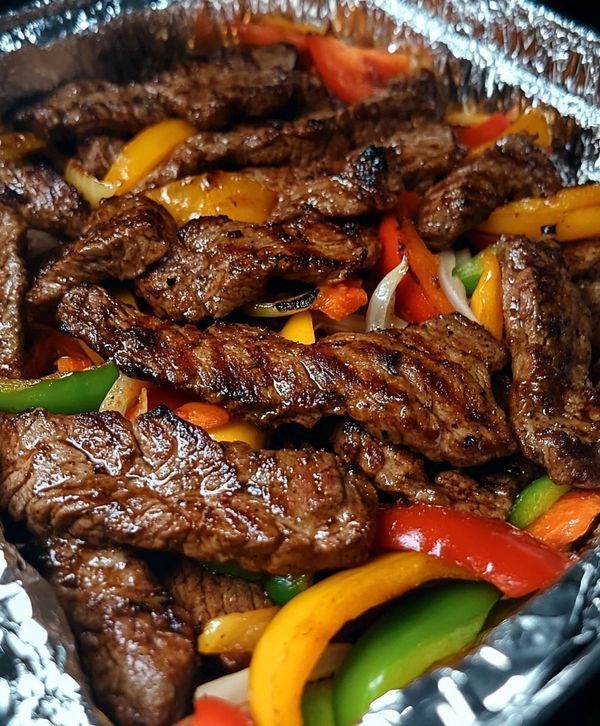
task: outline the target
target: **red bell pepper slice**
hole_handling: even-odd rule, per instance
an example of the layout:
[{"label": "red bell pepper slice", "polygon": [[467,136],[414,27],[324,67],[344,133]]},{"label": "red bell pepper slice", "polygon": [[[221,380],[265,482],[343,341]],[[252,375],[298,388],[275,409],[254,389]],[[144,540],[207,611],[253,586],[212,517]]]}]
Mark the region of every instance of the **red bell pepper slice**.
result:
[{"label": "red bell pepper slice", "polygon": [[396,506],[381,511],[379,516],[376,543],[381,549],[417,551],[437,556],[471,570],[478,576],[494,585],[509,597],[520,597],[550,585],[560,578],[570,563],[566,557],[524,532],[501,520],[488,518],[444,507],[420,504],[406,506]]},{"label": "red bell pepper slice", "polygon": [[252,726],[252,721],[249,715],[239,707],[225,700],[212,696],[203,696],[195,701],[195,707],[194,722],[195,726]]},{"label": "red bell pepper slice", "polygon": [[324,83],[334,94],[347,103],[354,103],[370,96],[379,88],[383,87],[389,80],[406,72],[410,63],[408,55],[401,53],[394,53],[373,49],[367,49],[349,45],[331,36],[311,36],[307,38],[308,50],[314,64]]},{"label": "red bell pepper slice", "polygon": [[469,127],[456,127],[455,131],[458,141],[465,146],[470,149],[498,138],[510,126],[511,122],[507,115],[498,112],[493,114],[485,121],[475,126]]}]

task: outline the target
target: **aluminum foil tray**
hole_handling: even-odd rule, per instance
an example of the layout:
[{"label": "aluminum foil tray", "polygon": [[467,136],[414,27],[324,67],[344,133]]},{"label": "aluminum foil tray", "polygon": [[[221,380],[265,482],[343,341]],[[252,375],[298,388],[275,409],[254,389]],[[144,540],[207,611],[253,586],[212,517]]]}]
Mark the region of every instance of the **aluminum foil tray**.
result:
[{"label": "aluminum foil tray", "polygon": [[[497,109],[532,102],[556,111],[553,122],[559,163],[567,182],[600,181],[600,37],[530,3],[517,0],[218,0],[208,3],[130,0],[36,0],[0,17],[0,115],[24,99],[47,91],[69,79],[101,77],[115,81],[143,78],[187,54],[204,51],[193,38],[199,11],[205,28],[214,28],[217,39],[227,20],[275,11],[332,29],[343,37],[392,49],[408,44],[431,52],[435,70],[445,84],[451,99]],[[586,678],[600,670],[600,545],[573,566],[560,583],[535,598],[489,633],[483,643],[460,663],[435,670],[400,691],[391,691],[377,700],[362,721],[363,726],[409,725],[414,726],[494,724],[516,726],[543,722],[549,713]],[[49,587],[0,534],[0,723],[6,725],[88,726],[109,723],[94,705],[79,666],[72,634]]]}]

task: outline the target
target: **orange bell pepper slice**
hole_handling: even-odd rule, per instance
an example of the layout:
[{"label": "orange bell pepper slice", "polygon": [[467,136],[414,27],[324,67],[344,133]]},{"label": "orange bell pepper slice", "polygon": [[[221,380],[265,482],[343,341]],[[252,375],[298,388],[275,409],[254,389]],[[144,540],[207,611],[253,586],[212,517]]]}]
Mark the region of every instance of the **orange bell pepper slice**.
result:
[{"label": "orange bell pepper slice", "polygon": [[480,279],[471,298],[471,308],[479,321],[495,337],[501,340],[503,331],[502,289],[501,282],[501,270],[496,256],[491,250],[487,249],[482,252],[482,265],[483,271]]},{"label": "orange bell pepper slice", "polygon": [[366,304],[368,300],[367,294],[363,288],[360,280],[348,280],[328,285],[321,286],[317,297],[312,307],[316,310],[320,311],[333,320],[340,321],[344,319]]},{"label": "orange bell pepper slice", "polygon": [[455,128],[455,133],[457,138],[460,143],[470,149],[498,138],[510,125],[510,120],[506,114],[498,112],[493,114],[479,124],[474,126]]},{"label": "orange bell pepper slice", "polygon": [[209,403],[199,402],[189,402],[175,409],[176,415],[185,420],[208,431],[212,431],[229,423],[230,419],[230,415],[223,407]]},{"label": "orange bell pepper slice", "polygon": [[85,370],[94,366],[92,362],[87,356],[81,355],[73,356],[70,355],[66,356],[62,356],[57,359],[56,364],[57,371],[61,374]]},{"label": "orange bell pepper slice", "polygon": [[557,549],[564,549],[586,534],[600,514],[600,492],[573,489],[565,494],[527,528],[527,532],[548,545]]},{"label": "orange bell pepper slice", "polygon": [[476,146],[470,148],[469,157],[473,157],[478,155],[483,151],[491,146],[500,138],[522,132],[527,133],[535,137],[535,144],[545,149],[551,148],[552,140],[552,135],[549,123],[545,113],[540,108],[528,108],[511,124],[506,127],[498,136]]}]

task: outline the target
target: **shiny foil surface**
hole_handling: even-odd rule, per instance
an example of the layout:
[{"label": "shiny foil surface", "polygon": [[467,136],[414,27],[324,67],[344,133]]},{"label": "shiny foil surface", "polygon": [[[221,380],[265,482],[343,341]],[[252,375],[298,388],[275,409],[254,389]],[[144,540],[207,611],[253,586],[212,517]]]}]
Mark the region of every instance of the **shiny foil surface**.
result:
[{"label": "shiny foil surface", "polygon": [[[0,110],[3,114],[20,101],[48,91],[68,79],[101,77],[117,82],[147,77],[187,54],[202,53],[224,36],[225,21],[256,14],[279,12],[333,30],[344,38],[392,49],[405,46],[418,47],[429,57],[451,100],[499,109],[532,102],[552,110],[556,157],[566,182],[600,181],[600,37],[529,3],[516,0],[285,0],[216,0],[204,3],[168,0],[34,0],[15,12],[0,15]],[[515,726],[539,722],[589,674],[600,669],[600,546],[596,546],[554,587],[526,603],[521,610],[491,631],[478,648],[456,665],[439,668],[399,691],[392,691],[378,699],[361,722],[364,726],[407,724],[413,726],[492,724]],[[44,580],[22,560],[16,549],[0,535],[0,723],[4,725],[43,724],[54,726],[96,725],[108,722],[95,708],[78,664],[74,641],[58,603]],[[202,43],[195,36],[199,11],[202,15]]]}]

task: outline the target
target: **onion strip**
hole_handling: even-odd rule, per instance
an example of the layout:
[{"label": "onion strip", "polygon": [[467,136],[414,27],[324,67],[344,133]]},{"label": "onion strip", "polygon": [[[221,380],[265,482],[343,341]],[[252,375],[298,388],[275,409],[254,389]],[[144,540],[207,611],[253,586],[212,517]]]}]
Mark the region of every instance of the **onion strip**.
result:
[{"label": "onion strip", "polygon": [[466,317],[475,322],[479,322],[468,304],[465,286],[459,278],[452,274],[456,266],[456,257],[453,251],[445,251],[439,254],[439,279],[441,288],[455,309]]},{"label": "onion strip", "polygon": [[79,162],[74,159],[70,159],[66,166],[64,174],[66,181],[76,188],[82,196],[92,207],[96,207],[102,199],[115,195],[120,186],[119,183],[112,183],[102,182],[90,174],[83,168]]},{"label": "onion strip", "polygon": [[385,329],[391,327],[400,328],[407,326],[407,322],[395,315],[394,310],[396,288],[409,270],[409,264],[406,254],[400,263],[383,277],[373,293],[369,302],[366,315],[366,331]]}]

